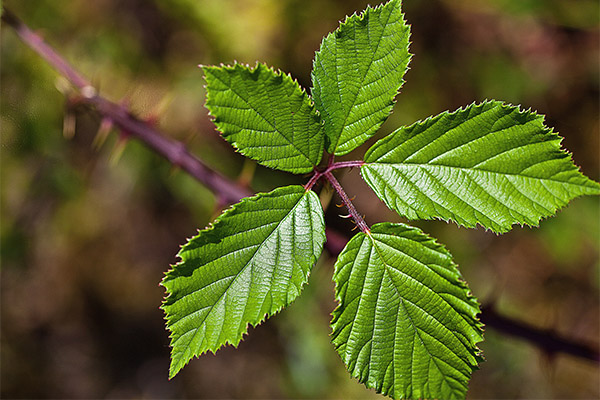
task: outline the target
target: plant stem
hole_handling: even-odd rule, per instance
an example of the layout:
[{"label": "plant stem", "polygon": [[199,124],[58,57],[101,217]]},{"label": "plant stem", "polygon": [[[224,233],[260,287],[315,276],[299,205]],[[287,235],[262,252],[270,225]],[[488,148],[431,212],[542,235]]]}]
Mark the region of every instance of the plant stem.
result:
[{"label": "plant stem", "polygon": [[343,203],[346,207],[357,225],[362,232],[369,234],[370,230],[363,218],[358,212],[343,188],[332,173],[329,171],[323,173],[323,176],[329,181],[336,191],[341,198]]},{"label": "plant stem", "polygon": [[328,168],[332,166],[334,164],[335,154],[334,155],[333,153],[329,155],[327,167]]},{"label": "plant stem", "polygon": [[521,338],[540,348],[550,356],[560,353],[569,354],[573,356],[587,359],[596,362],[600,362],[600,353],[597,348],[580,340],[573,340],[561,337],[555,330],[539,328],[533,325],[504,316],[498,313],[492,304],[481,306],[481,320],[486,326],[490,326],[504,334]]},{"label": "plant stem", "polygon": [[223,203],[234,203],[247,196],[253,194],[247,189],[234,183],[211,168],[189,152],[182,143],[168,138],[144,121],[134,116],[123,106],[112,102],[100,96],[92,85],[37,34],[32,31],[8,10],[4,7],[1,19],[6,25],[11,26],[24,43],[44,59],[72,84],[82,95],[77,101],[94,107],[103,117],[122,130],[125,135],[129,135],[138,139],[151,149],[164,157],[172,164],[181,168],[213,191]]},{"label": "plant stem", "polygon": [[305,190],[310,190],[318,180],[324,176],[328,173],[336,169],[344,168],[351,167],[349,168],[355,167],[359,167],[365,164],[365,162],[361,160],[347,161],[343,162],[339,162],[333,163],[333,156],[331,156],[329,160],[327,168],[323,171],[315,170],[313,175],[309,181],[305,186]]},{"label": "plant stem", "polygon": [[[209,188],[225,202],[231,203],[251,194],[249,190],[233,183],[232,181],[213,170],[187,151],[182,143],[164,137],[162,133],[129,113],[125,108],[100,97],[89,83],[56,52],[8,10],[4,7],[1,19],[6,25],[12,27],[24,43],[49,63],[63,76],[82,92],[83,97],[81,101],[96,107],[97,111],[103,116],[150,147],[152,150],[166,158],[169,162],[180,166],[191,176]],[[561,337],[558,332],[540,329],[500,314],[490,307],[483,306],[481,319],[486,325],[502,333],[525,339],[540,349],[551,353],[562,353],[596,361],[600,359],[600,355],[597,346],[576,345],[576,341]],[[330,181],[344,201],[355,220],[362,221],[362,228],[369,230],[368,226],[357,212],[339,183],[331,173],[334,169],[364,165],[364,161],[333,162],[332,155],[325,171],[315,171],[306,187],[309,191],[318,180],[324,176]],[[347,237],[327,227],[327,245],[331,254],[335,256],[343,250]],[[154,138],[153,144],[148,143],[149,138]],[[98,107],[97,104],[106,104],[106,107]],[[139,135],[143,131],[147,135]],[[525,328],[519,327],[526,324]]]},{"label": "plant stem", "polygon": [[312,188],[316,183],[323,175],[323,173],[315,170],[313,175],[306,185],[304,186],[306,191],[311,190]]},{"label": "plant stem", "polygon": [[76,87],[81,91],[85,91],[86,86],[92,88],[88,81],[76,71],[38,35],[32,31],[24,24],[11,12],[7,9],[3,7],[1,21],[12,27],[20,38],[24,42],[33,50],[55,68],[60,74],[66,78]]}]

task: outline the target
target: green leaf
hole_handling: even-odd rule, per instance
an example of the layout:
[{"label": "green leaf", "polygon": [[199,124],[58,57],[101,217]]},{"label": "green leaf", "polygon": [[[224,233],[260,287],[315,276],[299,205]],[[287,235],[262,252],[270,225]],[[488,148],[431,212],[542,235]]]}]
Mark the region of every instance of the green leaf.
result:
[{"label": "green leaf", "polygon": [[171,333],[171,343],[172,347],[170,377],[174,376],[191,358],[209,351],[214,352],[225,344],[238,345],[249,324],[255,326],[290,303],[298,296],[307,280],[310,271],[322,250],[325,239],[323,213],[317,194],[300,186],[287,186],[268,193],[244,199],[221,215],[212,227],[202,231],[183,246],[178,255],[181,259],[166,275],[162,282],[168,295],[162,306],[166,314],[167,326]]},{"label": "green leaf", "polygon": [[353,376],[367,386],[396,399],[464,399],[471,373],[482,359],[476,344],[482,340],[482,325],[478,320],[479,306],[470,293],[448,251],[418,229],[402,224],[383,223],[374,225],[370,233],[360,233],[354,236],[340,255],[335,267],[336,297],[340,305],[333,311],[332,330],[332,342]]},{"label": "green leaf", "polygon": [[515,224],[537,225],[541,218],[552,215],[576,196],[600,193],[600,185],[581,174],[568,153],[560,148],[561,138],[544,125],[542,116],[494,100],[460,109],[452,113],[446,112],[408,127],[401,128],[374,144],[365,155],[365,164],[361,169],[362,176],[376,193],[390,208],[411,219],[449,219],[469,228],[479,224],[496,232],[506,232]]},{"label": "green leaf", "polygon": [[211,67],[207,66],[203,67],[207,83],[207,107],[223,137],[243,154],[266,166],[294,173],[308,173],[321,161],[324,144],[324,135],[320,118],[310,98],[290,76],[281,72],[276,72],[262,64],[258,64],[254,69],[236,63],[234,66]]},{"label": "green leaf", "polygon": [[327,152],[339,155],[346,154],[362,144],[375,133],[391,112],[395,96],[403,83],[403,78],[410,60],[409,45],[410,30],[403,18],[400,0],[392,0],[385,5],[374,8],[368,7],[362,14],[349,17],[339,28],[324,39],[315,57],[312,75],[313,86],[312,93],[317,108],[321,113],[325,126],[325,133],[328,139]]}]

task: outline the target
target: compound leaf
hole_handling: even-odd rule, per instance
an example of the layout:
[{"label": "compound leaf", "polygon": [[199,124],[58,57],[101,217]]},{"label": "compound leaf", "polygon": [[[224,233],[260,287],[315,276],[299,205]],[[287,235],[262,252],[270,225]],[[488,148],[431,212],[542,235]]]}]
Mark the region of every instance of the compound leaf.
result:
[{"label": "compound leaf", "polygon": [[222,67],[207,66],[203,67],[207,83],[207,100],[206,105],[214,119],[215,124],[225,139],[243,154],[266,166],[294,173],[308,173],[321,161],[324,144],[324,135],[320,118],[310,98],[290,76],[281,72],[276,72],[260,63],[254,68],[236,64]]},{"label": "compound leaf", "polygon": [[479,224],[496,232],[509,231],[513,224],[537,225],[541,218],[552,215],[576,196],[588,194],[600,194],[600,185],[581,174],[568,153],[560,147],[561,138],[544,125],[543,116],[495,101],[489,101],[450,113],[446,112],[408,127],[401,128],[374,144],[365,155],[365,164],[361,169],[362,176],[376,193],[390,208],[411,219],[449,219],[469,228]]},{"label": "compound leaf", "polygon": [[214,351],[226,344],[238,345],[249,324],[255,326],[290,303],[298,296],[307,280],[310,271],[322,250],[325,239],[323,213],[317,194],[300,186],[290,186],[277,189],[271,192],[244,199],[221,215],[211,227],[200,232],[183,246],[178,255],[181,259],[166,275],[162,282],[168,295],[162,306],[166,314],[167,326],[171,333],[171,343],[172,347],[170,377],[174,376],[190,359],[207,351]]},{"label": "compound leaf", "polygon": [[312,77],[313,84],[312,95],[324,121],[325,133],[328,139],[327,152],[339,155],[347,154],[363,143],[375,133],[391,112],[394,98],[403,83],[403,78],[410,60],[409,45],[410,30],[403,18],[400,0],[393,0],[384,5],[374,8],[368,7],[362,14],[349,17],[338,28],[324,39],[319,50],[315,56]]},{"label": "compound leaf", "polygon": [[418,229],[402,224],[383,223],[374,225],[370,233],[360,233],[354,236],[344,249],[335,265],[336,298],[339,304],[332,314],[332,342],[353,376],[368,387],[397,399],[464,399],[470,375],[481,359],[476,343],[482,340],[482,325],[478,320],[479,306],[470,293],[448,251]]}]

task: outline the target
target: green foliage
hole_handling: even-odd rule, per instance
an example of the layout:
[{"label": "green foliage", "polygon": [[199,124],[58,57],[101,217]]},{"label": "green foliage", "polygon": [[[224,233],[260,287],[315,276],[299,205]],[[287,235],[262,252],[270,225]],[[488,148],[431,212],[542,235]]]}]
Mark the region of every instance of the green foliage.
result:
[{"label": "green foliage", "polygon": [[323,215],[317,195],[312,191],[306,191],[302,186],[289,186],[245,199],[221,215],[213,225],[188,241],[178,254],[182,261],[167,273],[162,283],[170,294],[162,306],[167,315],[167,326],[172,332],[172,360],[170,372],[171,378],[193,357],[208,351],[215,351],[226,343],[237,345],[246,331],[248,324],[256,325],[292,302],[300,293],[313,265],[321,252],[325,237]]},{"label": "green foliage", "polygon": [[346,245],[335,266],[336,297],[340,306],[333,312],[332,331],[332,342],[351,373],[367,386],[396,398],[438,398],[443,399],[464,398],[469,377],[480,359],[476,343],[483,339],[483,331],[476,317],[480,307],[470,294],[449,252],[418,229],[401,224],[382,223],[374,225],[370,233],[359,233]]},{"label": "green foliage", "polygon": [[[465,397],[471,373],[482,359],[476,344],[482,340],[482,326],[477,317],[479,308],[447,250],[419,230],[405,225],[385,223],[368,228],[331,172],[340,167],[360,164],[362,176],[389,207],[410,218],[441,218],[471,227],[477,224],[501,233],[517,223],[534,225],[579,195],[600,193],[600,185],[583,176],[560,145],[560,140],[535,113],[494,101],[443,114],[399,129],[373,145],[362,162],[334,163],[334,156],[348,153],[372,136],[389,114],[409,61],[409,29],[403,18],[400,0],[393,1],[349,18],[324,39],[314,61],[312,99],[288,76],[259,64],[254,68],[239,66],[204,67],[207,83],[207,106],[222,134],[237,150],[267,166],[295,173],[314,172],[305,187],[289,186],[239,202],[217,219],[214,226],[201,232],[184,246],[178,255],[182,259],[162,280],[168,295],[163,304],[172,341],[171,378],[193,357],[229,344],[238,345],[249,324],[256,325],[296,299],[321,251],[325,239],[323,215],[317,195],[311,189],[323,177],[334,186],[361,230],[347,245],[335,266],[336,298],[339,304],[332,314],[333,343],[352,375],[368,386],[397,399],[438,398],[449,399]],[[328,154],[327,166],[318,166],[324,148]]]},{"label": "green foliage", "polygon": [[586,194],[600,194],[600,185],[581,174],[568,153],[560,148],[561,138],[543,124],[543,118],[537,114],[495,101],[474,105],[450,113],[446,112],[408,127],[403,127],[374,144],[365,155],[366,165],[361,168],[362,176],[378,195],[390,208],[411,219],[449,219],[469,228],[479,224],[496,232],[506,232],[515,224],[537,225],[540,219],[552,215],[575,197]]},{"label": "green foliage", "polygon": [[393,100],[403,83],[403,78],[410,59],[408,48],[410,31],[403,18],[399,0],[395,0],[374,9],[368,7],[363,14],[350,16],[335,32],[329,34],[323,41],[320,49],[315,56],[312,75],[313,87],[312,94],[317,108],[323,117],[325,132],[328,140],[327,149],[328,153],[339,155],[347,154],[373,136],[391,112],[393,105]]},{"label": "green foliage", "polygon": [[254,69],[236,64],[231,67],[203,67],[206,76],[208,97],[206,105],[215,119],[215,123],[225,138],[243,154],[266,166],[294,173],[308,173],[320,162],[323,153],[324,139],[320,119],[309,97],[290,76],[279,72],[275,72],[262,64],[258,64]]}]

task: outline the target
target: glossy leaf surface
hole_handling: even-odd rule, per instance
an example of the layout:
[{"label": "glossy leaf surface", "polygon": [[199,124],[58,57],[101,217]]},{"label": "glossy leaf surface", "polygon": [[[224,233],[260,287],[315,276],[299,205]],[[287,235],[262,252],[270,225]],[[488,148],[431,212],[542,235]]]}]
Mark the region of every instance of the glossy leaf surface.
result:
[{"label": "glossy leaf surface", "polygon": [[409,45],[410,30],[404,20],[401,10],[401,1],[393,0],[384,5],[373,8],[368,7],[362,14],[350,17],[324,39],[315,57],[312,75],[313,84],[312,95],[324,121],[325,133],[328,139],[327,152],[339,155],[347,154],[363,143],[375,133],[391,112],[394,98],[403,83],[403,78],[410,60]]},{"label": "glossy leaf surface", "polygon": [[323,153],[324,139],[320,118],[308,96],[290,76],[281,72],[276,72],[262,64],[258,64],[254,69],[238,64],[232,66],[212,67],[203,67],[207,83],[207,107],[223,137],[243,154],[266,166],[294,173],[308,173],[320,162]]},{"label": "glossy leaf surface", "polygon": [[171,333],[172,359],[170,373],[171,378],[193,357],[209,351],[214,352],[225,344],[237,345],[250,324],[254,326],[292,302],[300,293],[308,278],[311,269],[321,252],[325,237],[323,214],[318,197],[314,192],[305,190],[302,186],[289,186],[276,189],[271,192],[244,199],[222,214],[209,229],[201,231],[184,245],[178,255],[182,259],[166,275],[162,283],[168,294],[162,307],[166,313],[167,326]]},{"label": "glossy leaf surface", "polygon": [[446,112],[410,126],[401,128],[374,144],[365,155],[365,164],[361,169],[361,174],[374,191],[390,208],[411,219],[428,219],[437,218],[454,221],[469,228],[478,224],[497,232],[506,232],[515,224],[537,225],[541,218],[552,215],[576,196],[588,194],[600,194],[600,185],[581,174],[568,153],[560,148],[561,138],[544,125],[543,116],[495,101],[489,101],[450,113]]},{"label": "glossy leaf surface", "polygon": [[333,312],[332,329],[332,341],[352,375],[367,386],[396,399],[460,399],[465,397],[468,381],[480,358],[476,343],[482,340],[482,329],[477,317],[479,306],[470,293],[448,251],[418,229],[401,224],[382,223],[374,225],[370,234],[359,233],[346,245],[335,266],[336,298],[340,304]]}]

